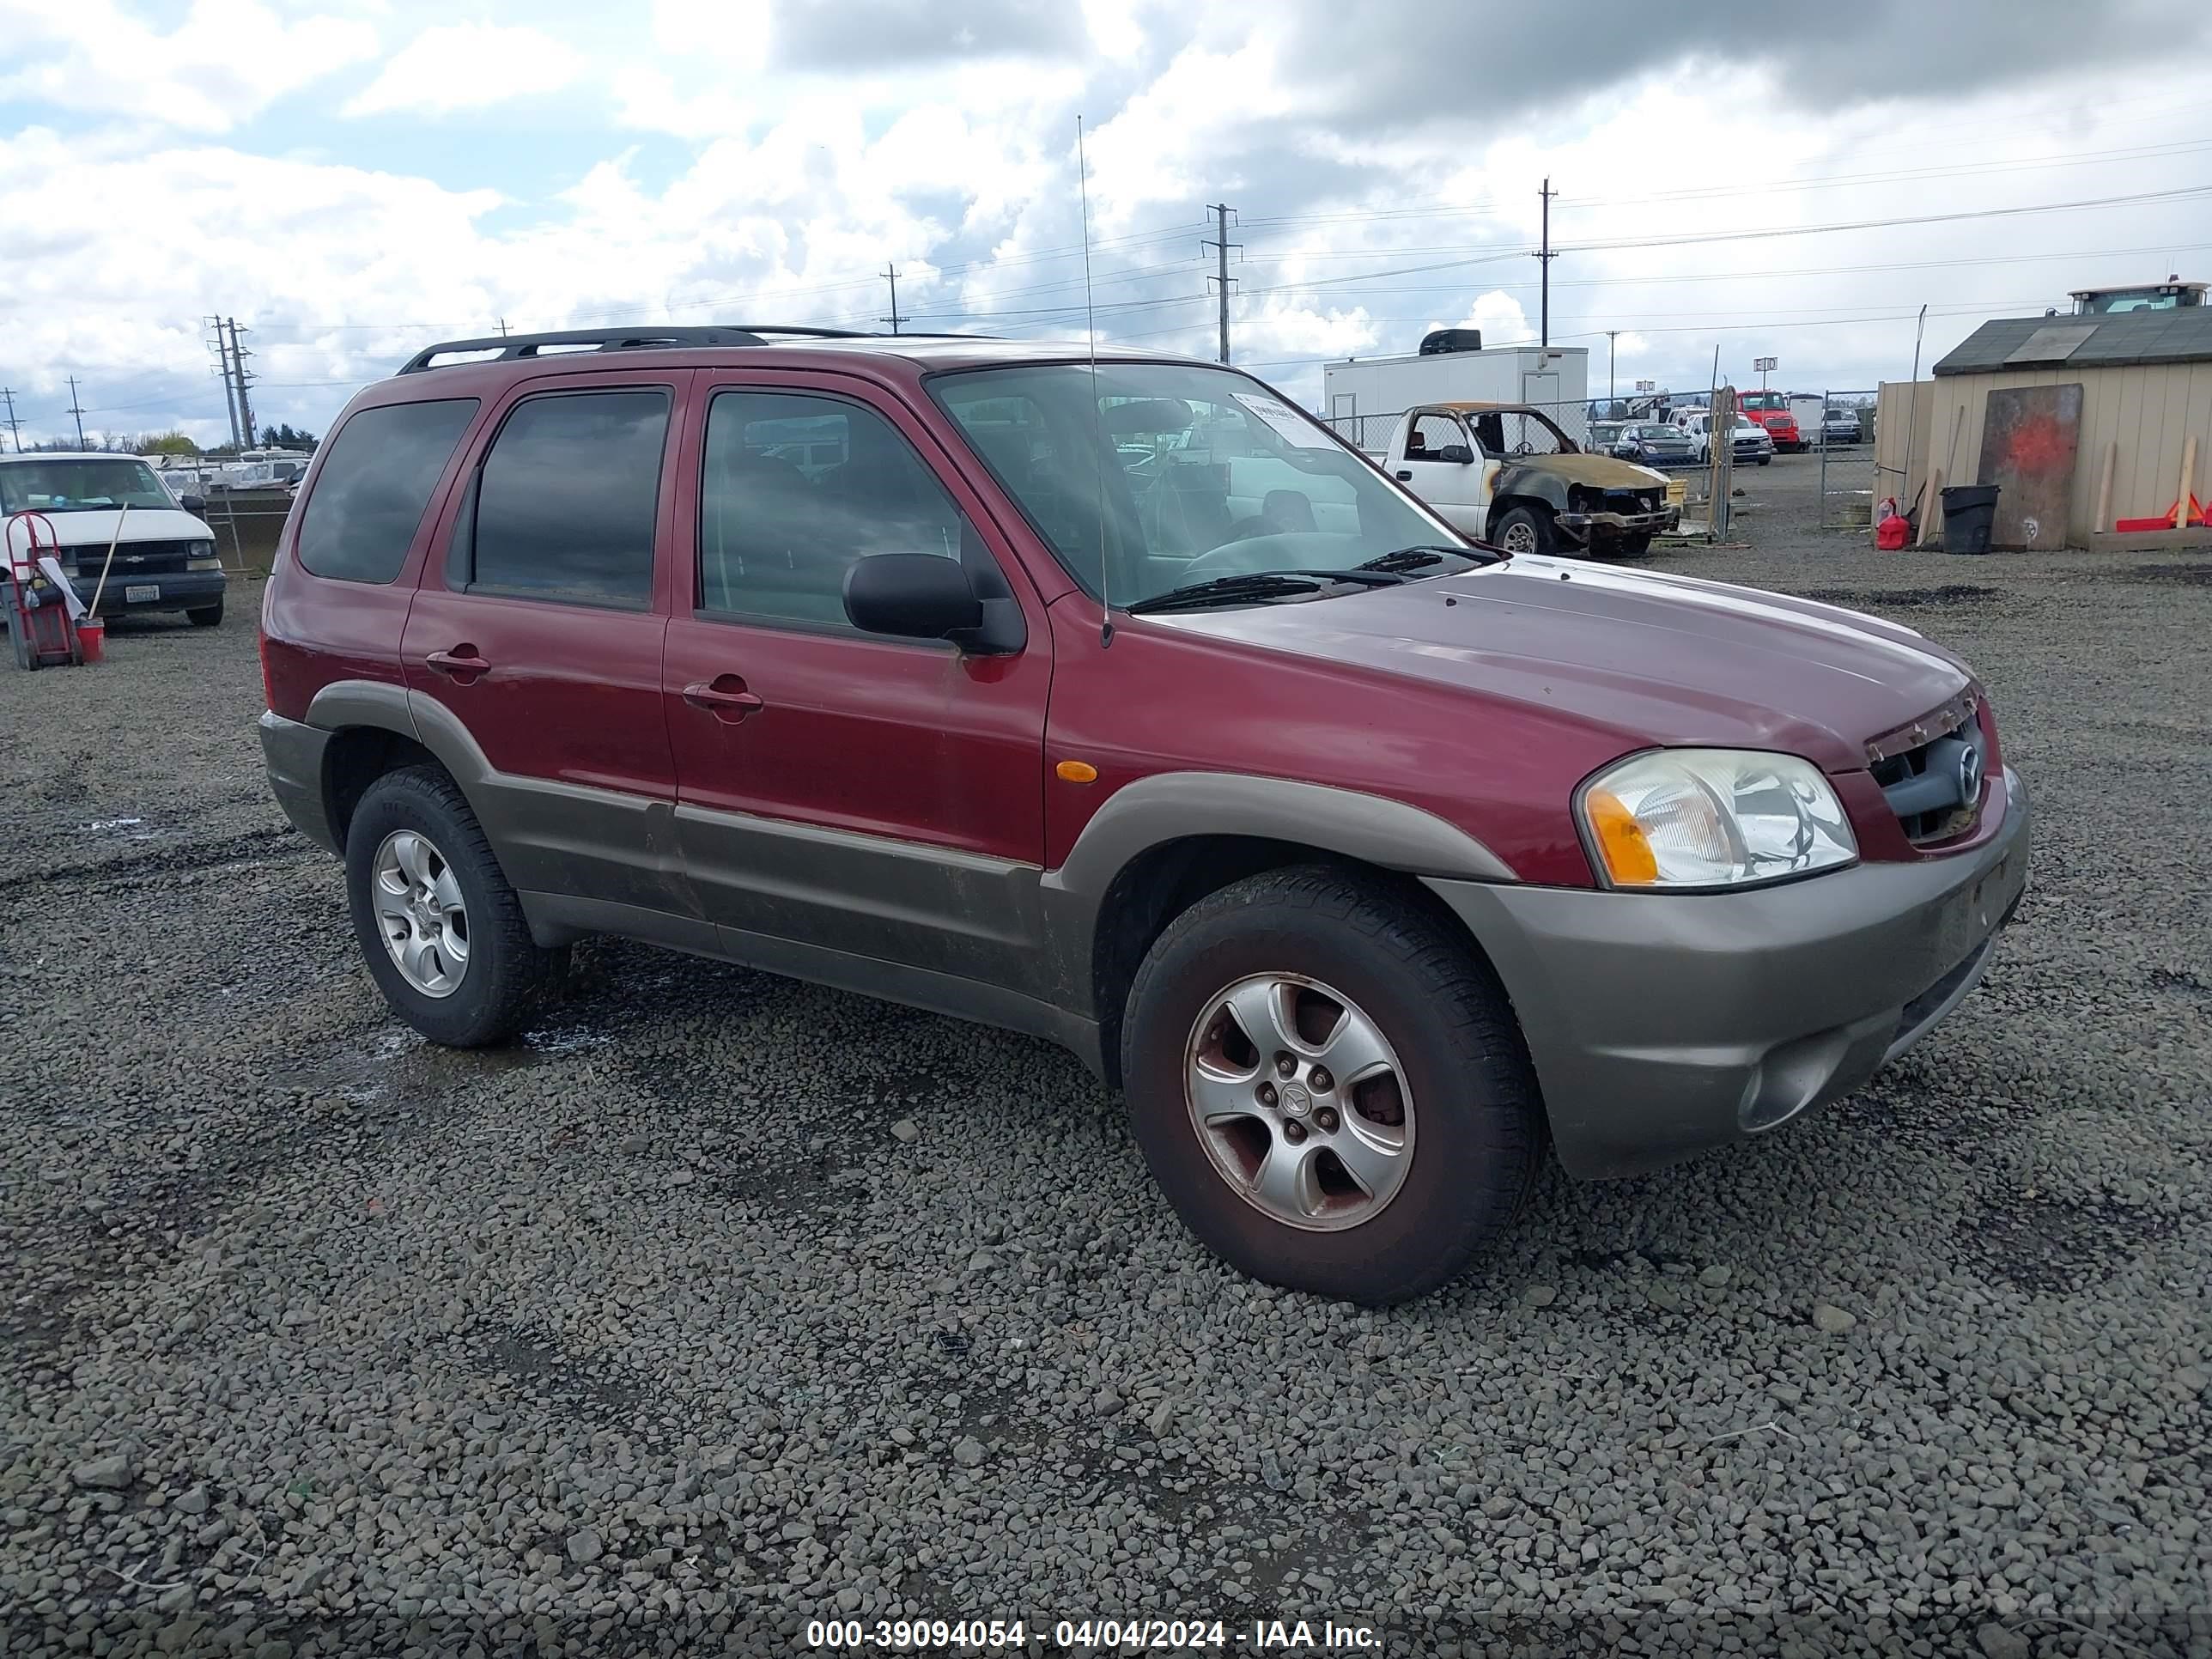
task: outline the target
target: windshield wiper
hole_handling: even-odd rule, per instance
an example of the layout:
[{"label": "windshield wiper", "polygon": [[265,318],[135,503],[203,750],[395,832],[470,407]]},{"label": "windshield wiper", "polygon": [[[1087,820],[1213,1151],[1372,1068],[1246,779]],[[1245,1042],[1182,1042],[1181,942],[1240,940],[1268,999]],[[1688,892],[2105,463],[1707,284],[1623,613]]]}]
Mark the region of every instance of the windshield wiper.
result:
[{"label": "windshield wiper", "polygon": [[1131,614],[1199,606],[1217,602],[1269,599],[1315,592],[1328,583],[1352,583],[1365,586],[1394,586],[1404,580],[1403,576],[1387,571],[1365,568],[1350,570],[1288,570],[1239,574],[1177,587],[1127,605]]},{"label": "windshield wiper", "polygon": [[1498,550],[1442,544],[1427,544],[1401,548],[1365,562],[1358,568],[1363,571],[1400,573],[1426,568],[1442,562],[1444,557],[1458,557],[1480,566],[1504,562],[1509,556]]}]

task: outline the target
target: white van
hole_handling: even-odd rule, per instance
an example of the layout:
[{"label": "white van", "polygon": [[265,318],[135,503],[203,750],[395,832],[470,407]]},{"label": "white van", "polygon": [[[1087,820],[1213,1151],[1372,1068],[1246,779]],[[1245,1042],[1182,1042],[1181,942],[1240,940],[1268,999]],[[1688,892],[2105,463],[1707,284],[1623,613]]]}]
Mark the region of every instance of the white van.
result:
[{"label": "white van", "polygon": [[27,550],[34,530],[42,550],[50,539],[60,544],[59,560],[82,600],[90,605],[112,542],[115,554],[96,608],[101,616],[181,610],[196,626],[212,627],[222,621],[226,581],[210,526],[181,506],[153,468],[140,458],[109,453],[37,453],[0,455],[0,515],[11,555]]}]

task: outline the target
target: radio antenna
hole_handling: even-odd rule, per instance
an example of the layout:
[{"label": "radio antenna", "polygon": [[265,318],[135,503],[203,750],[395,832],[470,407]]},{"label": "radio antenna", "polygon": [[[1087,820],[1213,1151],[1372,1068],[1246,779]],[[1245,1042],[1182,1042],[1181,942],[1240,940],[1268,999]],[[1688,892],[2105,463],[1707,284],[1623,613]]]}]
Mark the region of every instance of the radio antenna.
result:
[{"label": "radio antenna", "polygon": [[1087,162],[1085,156],[1083,116],[1077,115],[1077,124],[1090,387],[1089,397],[1093,422],[1100,561],[1099,580],[1102,620],[1100,640],[1102,650],[1110,647],[1114,633],[1109,595],[1106,487],[1103,419],[1098,400],[1097,340],[1091,287],[1090,234],[1087,198]]}]

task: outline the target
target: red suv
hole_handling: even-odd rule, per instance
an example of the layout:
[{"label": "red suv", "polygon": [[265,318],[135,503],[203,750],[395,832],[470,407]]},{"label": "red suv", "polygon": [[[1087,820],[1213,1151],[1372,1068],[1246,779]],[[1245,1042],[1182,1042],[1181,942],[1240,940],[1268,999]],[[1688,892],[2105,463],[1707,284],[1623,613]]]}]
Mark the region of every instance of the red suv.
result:
[{"label": "red suv", "polygon": [[1412,1297],[1458,1273],[1522,1201],[1547,1135],[1575,1176],[1620,1176],[1766,1129],[1856,1087],[1967,994],[2025,885],[2028,807],[1967,668],[1909,629],[1820,604],[1471,544],[1322,426],[1244,374],[1192,362],[1011,342],[720,329],[492,338],[431,349],[352,401],[309,474],[265,592],[264,743],[272,787],[299,828],[343,859],[352,917],[371,975],[403,1018],[441,1043],[484,1045],[516,1032],[573,939],[617,933],[1048,1037],[1125,1091],[1146,1158],[1192,1231],[1247,1273],[1372,1304]]}]

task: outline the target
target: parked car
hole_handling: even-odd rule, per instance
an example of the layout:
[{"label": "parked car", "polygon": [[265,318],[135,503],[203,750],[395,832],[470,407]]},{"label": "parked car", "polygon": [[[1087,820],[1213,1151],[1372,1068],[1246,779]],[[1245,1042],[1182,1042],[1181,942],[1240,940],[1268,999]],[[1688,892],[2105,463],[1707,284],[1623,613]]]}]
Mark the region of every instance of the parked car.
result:
[{"label": "parked car", "polygon": [[1608,452],[1620,459],[1636,462],[1650,468],[1686,467],[1698,463],[1695,444],[1680,428],[1655,422],[1629,423],[1620,429]]},{"label": "parked car", "polygon": [[[1766,430],[1739,415],[1733,429],[1733,454],[1736,464],[1769,465],[1775,452],[1772,439]],[[1697,465],[1708,465],[1711,459],[1711,416],[1709,410],[1698,410],[1686,416],[1682,428],[1692,446]]]},{"label": "parked car", "polygon": [[1778,392],[1746,391],[1738,394],[1738,410],[1747,421],[1765,429],[1776,451],[1782,453],[1798,453],[1808,447],[1786,394]]},{"label": "parked car", "polygon": [[[1482,548],[1258,380],[1215,364],[1024,341],[787,336],[725,328],[487,339],[431,348],[347,405],[283,530],[262,610],[269,781],[295,824],[343,860],[352,922],[372,978],[398,1015],[438,1042],[482,1046],[522,1030],[572,940],[611,933],[1011,1028],[1062,1043],[1127,1097],[1135,1141],[1195,1236],[1243,1272],[1304,1291],[1387,1304],[1457,1274],[1522,1205],[1547,1139],[1577,1176],[1621,1176],[1761,1133],[1856,1088],[1967,995],[2025,887],[2029,810],[1982,689],[1962,661],[1907,628],[1807,599]],[[1132,485],[1120,442],[1172,428],[1194,434]],[[814,475],[769,449],[799,419],[826,434]]]},{"label": "parked car", "polygon": [[1854,445],[1862,441],[1861,424],[1856,410],[1847,407],[1831,405],[1824,412],[1822,422],[1823,442],[1838,445]]},{"label": "parked car", "polygon": [[0,518],[9,519],[8,547],[19,553],[27,549],[31,529],[16,514],[43,515],[36,533],[43,542],[50,531],[62,546],[61,562],[80,599],[104,616],[182,611],[194,625],[211,628],[223,620],[226,580],[209,526],[195,514],[205,507],[198,495],[173,495],[154,469],[141,459],[109,453],[44,453],[0,454]]},{"label": "parked car", "polygon": [[1529,405],[1462,402],[1423,405],[1401,416],[1379,464],[1461,532],[1516,553],[1583,552],[1637,557],[1649,551],[1654,536],[1674,527],[1679,513],[1667,505],[1664,476],[1601,453],[1585,453],[1543,412]]},{"label": "parked car", "polygon": [[1593,453],[1611,453],[1626,423],[1623,421],[1601,420],[1589,422],[1587,447]]}]

